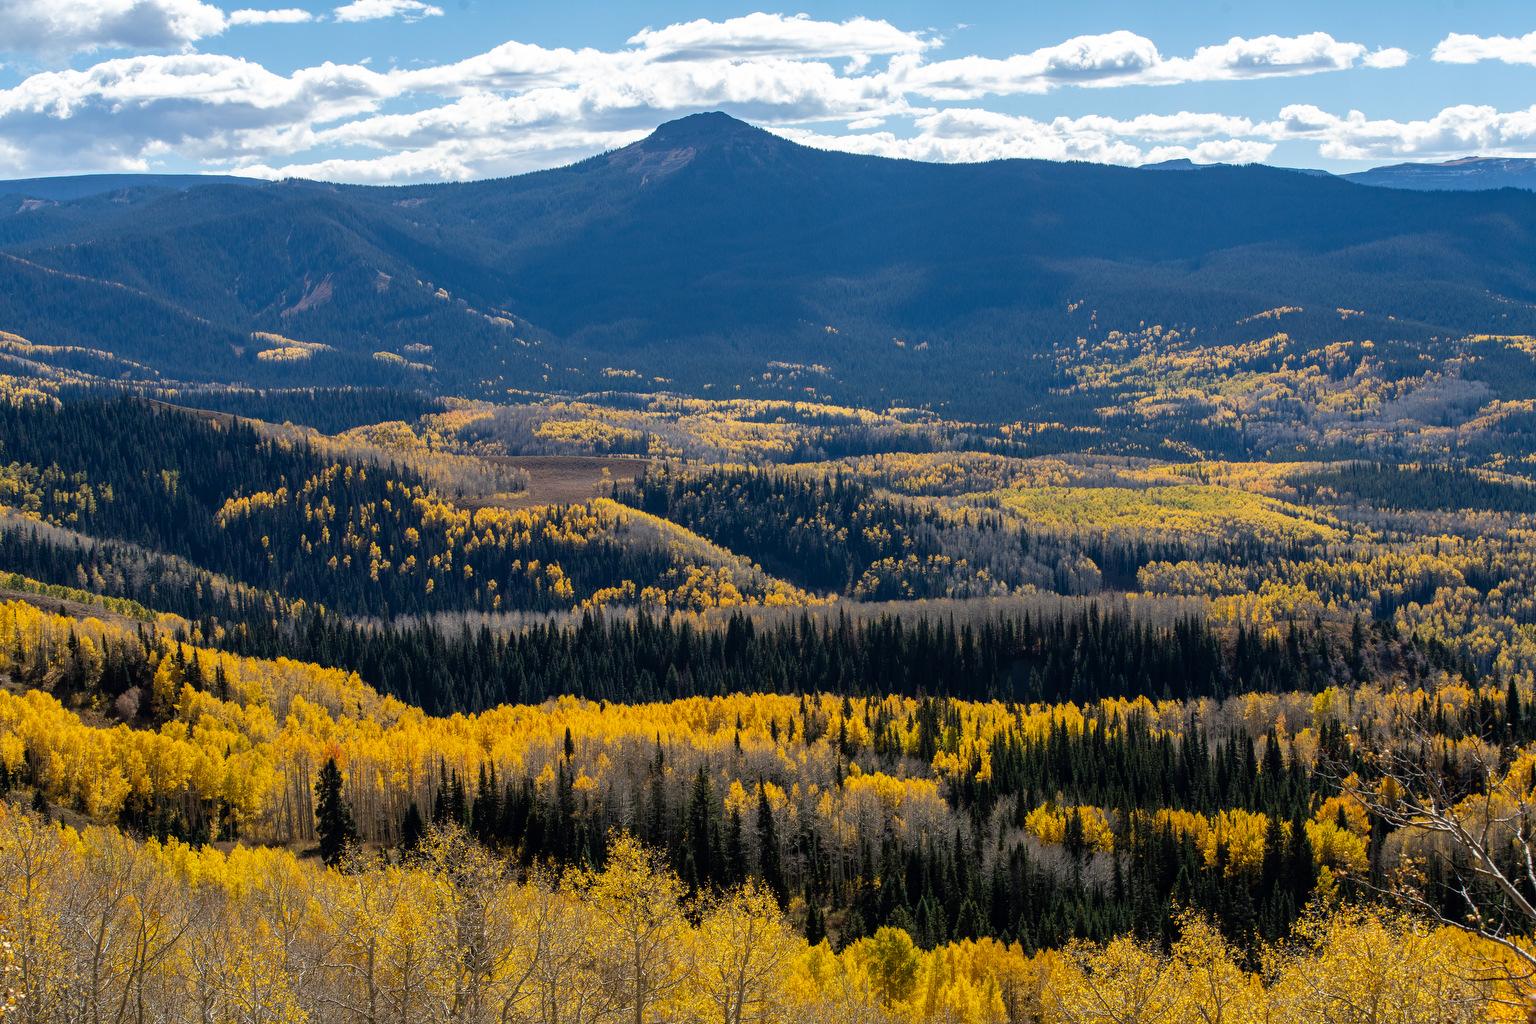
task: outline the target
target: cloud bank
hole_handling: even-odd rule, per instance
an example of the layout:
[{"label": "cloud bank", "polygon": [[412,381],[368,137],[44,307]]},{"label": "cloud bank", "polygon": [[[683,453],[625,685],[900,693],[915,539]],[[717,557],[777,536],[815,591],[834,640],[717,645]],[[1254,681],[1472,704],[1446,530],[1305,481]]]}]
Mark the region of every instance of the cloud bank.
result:
[{"label": "cloud bank", "polygon": [[[1376,121],[1357,111],[1331,112],[1308,105],[1287,105],[1266,119],[1194,110],[1120,118],[1096,115],[1043,119],[986,109],[991,98],[1119,88],[1161,91],[1181,84],[1391,71],[1411,60],[1404,50],[1335,38],[1325,33],[1228,39],[1182,55],[1165,55],[1151,39],[1126,31],[1080,36],[1009,57],[937,56],[948,44],[937,34],[864,17],[835,21],[767,13],[639,28],[617,49],[546,47],[514,40],[451,63],[376,71],[365,65],[328,63],[281,73],[241,57],[194,52],[195,45],[236,26],[298,24],[318,19],[304,8],[224,10],[201,0],[0,0],[0,44],[35,53],[163,50],[101,60],[84,68],[39,71],[0,93],[0,175],[196,166],[254,174],[369,182],[459,179],[507,174],[565,162],[636,140],[664,119],[722,108],[812,146],[937,161],[972,161],[1011,157],[1090,160],[1131,165],[1177,158],[1203,162],[1261,162],[1286,142],[1304,142],[1331,159],[1536,151],[1532,112],[1451,106],[1424,121]],[[1439,62],[1495,59],[1513,63],[1536,46],[1535,34],[1518,40],[1449,35],[1433,53]],[[328,19],[348,23],[443,16],[443,8],[420,0],[353,0],[331,9]]]}]

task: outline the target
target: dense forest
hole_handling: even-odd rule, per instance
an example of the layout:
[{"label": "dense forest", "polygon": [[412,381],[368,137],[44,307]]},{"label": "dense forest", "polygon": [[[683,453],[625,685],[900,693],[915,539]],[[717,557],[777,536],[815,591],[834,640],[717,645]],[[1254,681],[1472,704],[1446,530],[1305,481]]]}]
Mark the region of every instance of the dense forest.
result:
[{"label": "dense forest", "polygon": [[[928,412],[782,400],[594,395],[497,404],[379,388],[227,390],[61,375],[5,379],[0,410],[0,858],[1,958],[24,1020],[73,1021],[126,998],[149,1019],[347,1020],[1079,1022],[1132,992],[1168,1020],[1206,1020],[1221,1007],[1349,1021],[1345,1000],[1369,990],[1435,1020],[1491,1020],[1523,1000],[1530,883],[1518,875],[1536,735],[1536,509],[1522,459],[1480,457],[1472,427],[1443,452],[1427,423],[1401,458],[1320,417],[1312,425],[1347,457],[1290,458],[1301,440],[1262,435],[1276,408],[1249,408],[1242,431],[1211,409],[1213,449],[1099,449],[1097,425],[966,423]],[[1369,354],[1348,351],[1325,380],[1298,375],[1288,385],[1362,397],[1377,387]],[[1485,448],[1518,444],[1524,412],[1490,397],[1475,413]],[[653,938],[638,976],[607,967],[641,919]],[[1294,368],[1278,350],[1249,357],[1279,380]],[[1480,848],[1469,823],[1488,823],[1499,845]]]},{"label": "dense forest", "polygon": [[[1376,871],[1387,835],[1340,792],[1330,773],[1371,770],[1346,728],[1402,730],[1381,693],[1346,711],[1289,688],[1242,696],[1195,694],[1152,702],[1140,694],[997,702],[946,696],[673,697],[668,705],[565,699],[510,732],[524,748],[515,754],[495,738],[512,706],[498,703],[472,720],[491,747],[452,747],[429,736],[454,732],[456,719],[423,719],[346,672],[241,658],[193,647],[154,629],[77,622],[15,603],[0,607],[0,645],[14,680],[53,697],[14,703],[0,717],[28,741],[4,764],[6,786],[30,786],[40,807],[52,801],[139,832],[197,843],[221,836],[312,837],[325,826],[293,814],[291,796],[310,792],[315,766],[344,752],[355,834],[411,848],[429,824],[454,825],[525,864],[603,864],[612,835],[622,830],[663,851],[690,891],[716,891],[754,878],[786,905],[793,894],[812,933],[851,941],[886,925],[902,928],[926,946],[989,935],[1033,949],[1130,932],[1168,940],[1178,906],[1199,908],[1243,948],[1284,936],[1306,906],[1321,868]],[[136,727],[213,754],[224,764],[178,780],[154,767],[188,755],[151,745],[139,752],[156,783],[143,789],[124,773],[121,791],[79,774],[70,762],[86,756],[91,731],[63,707],[83,700]],[[1509,754],[1536,736],[1536,724],[1517,688],[1472,690],[1440,673],[1433,734],[1494,743]],[[1078,649],[1110,661],[1125,627],[1079,622],[1032,630],[1026,620],[1016,641],[1031,653],[1057,650],[1079,627]],[[263,748],[320,744],[316,756],[267,765],[274,794],[225,789]],[[886,621],[866,630],[893,653],[941,664],[944,640],[902,640],[899,625]],[[267,737],[248,716],[252,708],[294,709],[301,699],[310,710],[282,726],[292,740]],[[363,782],[364,763],[421,757],[403,776],[397,768]],[[1212,670],[1222,659],[1192,633],[1186,653]],[[752,644],[750,627],[733,618],[723,642]],[[1256,697],[1280,713],[1270,722],[1240,712]],[[628,640],[661,642],[643,618]],[[1298,713],[1308,725],[1304,742],[1285,719]],[[673,719],[652,734],[645,722],[657,715]],[[1330,685],[1315,692],[1330,702],[1345,690]],[[242,753],[216,753],[235,735]],[[196,736],[169,727],[178,722],[199,726]]]}]

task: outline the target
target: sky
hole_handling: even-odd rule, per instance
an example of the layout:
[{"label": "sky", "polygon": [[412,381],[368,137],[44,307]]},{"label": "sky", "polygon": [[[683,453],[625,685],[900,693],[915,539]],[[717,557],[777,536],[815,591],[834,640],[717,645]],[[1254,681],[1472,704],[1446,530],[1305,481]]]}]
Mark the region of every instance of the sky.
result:
[{"label": "sky", "polygon": [[722,110],[807,145],[931,161],[970,161],[1023,157],[1136,165],[1181,157],[1200,162],[1257,162],[1345,171],[1389,163],[1483,156],[1536,156],[1536,3],[1499,0],[1336,0],[915,2],[870,0],[785,8],[720,3],[557,0],[0,0],[0,178],[96,172],[194,171],[384,184],[497,177],[564,164],[638,140],[663,121],[703,110]]}]

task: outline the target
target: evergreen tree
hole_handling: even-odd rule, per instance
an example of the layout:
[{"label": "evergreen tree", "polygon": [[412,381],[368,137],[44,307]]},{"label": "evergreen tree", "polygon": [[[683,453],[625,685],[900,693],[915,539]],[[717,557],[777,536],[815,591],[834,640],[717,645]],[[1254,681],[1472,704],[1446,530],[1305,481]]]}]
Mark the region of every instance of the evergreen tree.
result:
[{"label": "evergreen tree", "polygon": [[687,838],[687,860],[683,878],[695,889],[707,888],[721,880],[717,877],[716,852],[717,840],[714,819],[714,799],[713,790],[705,768],[701,765],[696,774],[690,797],[686,820]]},{"label": "evergreen tree", "polygon": [[760,782],[757,818],[757,829],[759,848],[760,874],[764,883],[783,907],[787,897],[780,856],[775,818],[764,787]]},{"label": "evergreen tree", "polygon": [[724,859],[725,882],[731,885],[738,884],[747,877],[749,868],[746,862],[743,831],[743,825],[739,808],[733,807],[726,828]]},{"label": "evergreen tree", "polygon": [[409,804],[404,819],[401,832],[401,846],[408,852],[413,852],[417,850],[424,835],[424,821],[416,801],[412,800]]},{"label": "evergreen tree", "polygon": [[316,788],[316,816],[321,858],[327,865],[336,866],[357,840],[357,831],[351,809],[342,792],[342,776],[334,758],[328,758],[320,773]]},{"label": "evergreen tree", "polygon": [[819,903],[808,893],[807,900],[807,913],[804,928],[804,934],[807,942],[814,946],[824,941],[827,937],[825,922]]}]

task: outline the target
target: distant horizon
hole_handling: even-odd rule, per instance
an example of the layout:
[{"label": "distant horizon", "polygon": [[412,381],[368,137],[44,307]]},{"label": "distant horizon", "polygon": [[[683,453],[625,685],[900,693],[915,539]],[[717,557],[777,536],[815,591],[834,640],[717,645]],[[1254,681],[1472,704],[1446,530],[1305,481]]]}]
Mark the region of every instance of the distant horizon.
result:
[{"label": "distant horizon", "polygon": [[[189,178],[236,179],[253,182],[277,183],[297,181],[334,185],[392,187],[468,183],[499,180],[570,166],[635,144],[666,125],[702,114],[720,113],[724,111],[701,111],[660,122],[640,139],[545,168],[536,168],[508,174],[489,174],[483,177],[426,179],[394,182],[352,182],[297,175],[269,177],[218,169],[196,169],[169,171],[94,171],[33,175],[0,178],[0,185],[20,182],[102,178]],[[1470,154],[1429,160],[1393,160],[1344,171],[1333,171],[1320,167],[1282,165],[1263,161],[1219,161],[1203,162],[1183,156],[1125,166],[1129,170],[1157,169],[1170,164],[1188,164],[1194,167],[1262,167],[1324,174],[1344,178],[1375,170],[1409,165],[1428,166],[1448,166],[1471,161],[1527,160],[1536,165],[1536,157],[1512,157]],[[1098,161],[1067,158],[1000,156],[984,160],[954,161],[895,156],[878,153],[850,153],[884,159],[901,159],[938,165],[984,164],[1012,160],[1034,160],[1062,164],[1096,164],[1115,166]],[[828,152],[847,152],[826,149],[774,131],[772,126],[759,124],[727,114],[737,121],[765,131],[786,142]]]}]

